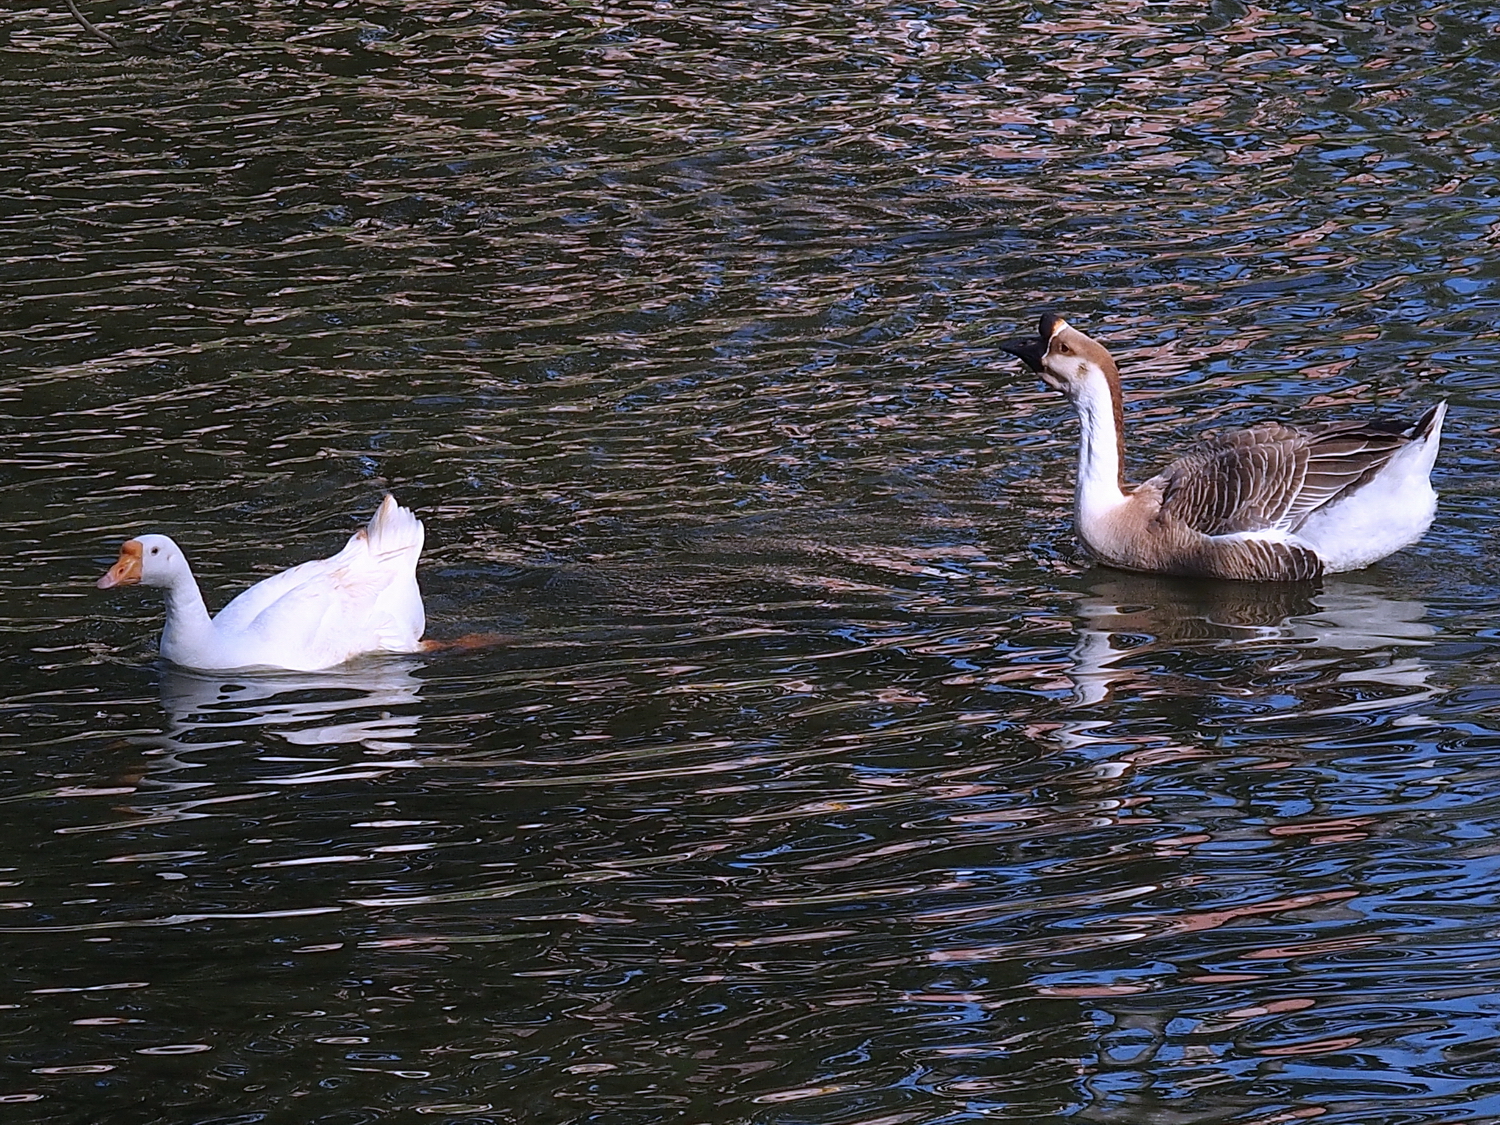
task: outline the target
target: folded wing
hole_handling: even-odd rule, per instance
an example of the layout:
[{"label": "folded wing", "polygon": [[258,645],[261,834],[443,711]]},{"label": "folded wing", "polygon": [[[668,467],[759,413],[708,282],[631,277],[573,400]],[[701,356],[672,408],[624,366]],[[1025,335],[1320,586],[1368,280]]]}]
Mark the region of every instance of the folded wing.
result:
[{"label": "folded wing", "polygon": [[1380,473],[1400,450],[1425,432],[1433,417],[1431,411],[1414,425],[1373,422],[1335,423],[1311,429],[1299,429],[1275,423],[1266,423],[1233,433],[1207,438],[1144,485],[1161,491],[1160,519],[1175,520],[1205,535],[1216,536],[1259,531],[1295,532],[1311,514],[1345,495]]},{"label": "folded wing", "polygon": [[239,646],[248,663],[312,669],[334,665],[363,652],[404,652],[417,650],[426,621],[414,571],[423,544],[423,527],[417,518],[388,495],[367,527],[354,534],[342,550],[330,558],[308,562],[272,576],[234,598],[213,621],[220,637]]}]

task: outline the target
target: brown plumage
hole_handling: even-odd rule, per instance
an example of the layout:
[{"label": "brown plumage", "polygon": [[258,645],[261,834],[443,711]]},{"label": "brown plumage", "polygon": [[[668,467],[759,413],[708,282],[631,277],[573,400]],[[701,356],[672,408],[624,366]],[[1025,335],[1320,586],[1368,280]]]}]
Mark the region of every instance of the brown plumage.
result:
[{"label": "brown plumage", "polygon": [[1428,429],[1438,408],[1432,406],[1415,425],[1372,421],[1328,423],[1302,429],[1271,421],[1227,434],[1208,436],[1141,487],[1156,487],[1162,494],[1162,512],[1207,535],[1218,535],[1274,527],[1295,532],[1312,512],[1374,477],[1399,451]]},{"label": "brown plumage", "polygon": [[1203,439],[1152,478],[1133,488],[1122,483],[1122,414],[1118,370],[1106,349],[1053,314],[1042,316],[1038,340],[1011,340],[1002,345],[1074,402],[1083,427],[1075,510],[1080,539],[1099,560],[1129,570],[1261,581],[1305,581],[1327,572],[1357,569],[1418,539],[1431,522],[1436,498],[1428,481],[1445,411],[1443,403],[1429,409],[1416,423],[1338,422],[1299,428],[1273,422]]}]

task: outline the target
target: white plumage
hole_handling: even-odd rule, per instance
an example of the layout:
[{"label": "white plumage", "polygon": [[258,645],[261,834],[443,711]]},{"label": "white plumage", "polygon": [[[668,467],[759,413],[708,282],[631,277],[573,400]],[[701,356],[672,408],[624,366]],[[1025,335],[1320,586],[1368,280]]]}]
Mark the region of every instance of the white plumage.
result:
[{"label": "white plumage", "polygon": [[211,619],[185,556],[170,537],[144,534],[123,544],[117,563],[97,582],[102,589],[132,583],[166,588],[166,616],[160,647],[161,655],[177,665],[206,670],[264,667],[308,671],[332,667],[363,654],[421,651],[426,618],[414,570],[424,541],[423,524],[388,494],[366,527],[355,533],[337,555],[292,567],[243,591]]}]

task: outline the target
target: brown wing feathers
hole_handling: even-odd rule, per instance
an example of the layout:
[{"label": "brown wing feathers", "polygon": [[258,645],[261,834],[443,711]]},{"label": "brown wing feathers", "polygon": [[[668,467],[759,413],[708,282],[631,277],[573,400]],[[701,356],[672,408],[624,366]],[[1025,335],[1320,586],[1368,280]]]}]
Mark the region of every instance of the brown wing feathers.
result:
[{"label": "brown wing feathers", "polygon": [[1276,423],[1267,423],[1252,428],[1206,439],[1164,470],[1153,482],[1162,489],[1161,517],[1179,521],[1206,535],[1219,535],[1278,526],[1301,490],[1307,470],[1308,454],[1306,435]]},{"label": "brown wing feathers", "polygon": [[1295,531],[1312,512],[1377,474],[1430,421],[1425,416],[1415,427],[1375,422],[1333,424],[1303,431],[1276,423],[1266,423],[1241,431],[1208,438],[1149,482],[1162,490],[1161,517],[1180,521],[1206,536],[1267,529]]},{"label": "brown wing feathers", "polygon": [[1312,433],[1310,441],[1307,473],[1301,491],[1288,510],[1288,530],[1295,530],[1316,509],[1337,499],[1347,491],[1359,486],[1382,470],[1394,455],[1411,440],[1406,427],[1376,423],[1352,423],[1329,427]]},{"label": "brown wing feathers", "polygon": [[1304,546],[1266,539],[1214,540],[1212,549],[1206,551],[1183,573],[1228,579],[1258,581],[1308,581],[1321,577],[1323,570],[1322,561],[1314,551]]}]

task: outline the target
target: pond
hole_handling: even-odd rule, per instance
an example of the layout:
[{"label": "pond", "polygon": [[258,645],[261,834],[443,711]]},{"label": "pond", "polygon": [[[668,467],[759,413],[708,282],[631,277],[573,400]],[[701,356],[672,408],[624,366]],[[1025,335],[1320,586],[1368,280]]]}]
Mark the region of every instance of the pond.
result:
[{"label": "pond", "polygon": [[[81,3],[115,49],[57,5],[13,11],[0,44],[0,99],[11,142],[0,153],[0,487],[10,563],[0,575],[0,787],[8,828],[0,863],[0,1098],[7,1120],[68,1123],[695,1122],[830,1125],[972,1121],[1446,1123],[1500,1118],[1500,603],[1494,446],[1500,390],[1500,9],[1476,5],[845,3],[132,4]],[[1135,480],[1198,434],[1272,418],[1403,417],[1449,402],[1432,532],[1378,566],[1302,588],[1153,579],[1091,566],[1071,533],[1075,418],[999,345],[1058,310],[1120,359]],[[256,578],[335,550],[390,491],[422,517],[429,636],[495,635],[485,648],[363,661],[327,674],[198,675],[159,661],[160,592],[94,588],[124,538],[159,530],[183,544],[214,608]]]}]

